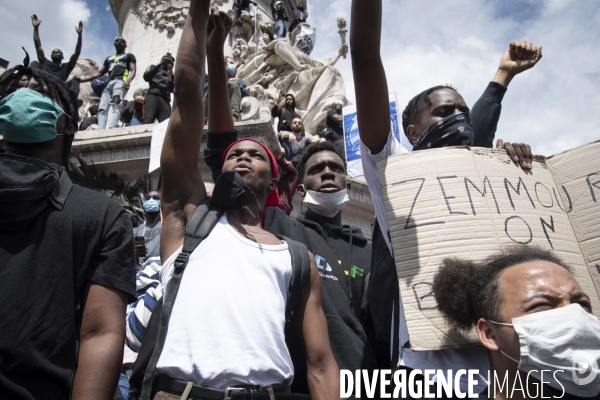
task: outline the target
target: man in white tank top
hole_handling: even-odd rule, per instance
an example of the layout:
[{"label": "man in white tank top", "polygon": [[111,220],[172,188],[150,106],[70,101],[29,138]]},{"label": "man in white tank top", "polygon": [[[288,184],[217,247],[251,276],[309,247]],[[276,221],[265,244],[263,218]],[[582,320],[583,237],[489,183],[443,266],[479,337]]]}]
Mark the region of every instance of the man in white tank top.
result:
[{"label": "man in white tank top", "polygon": [[[248,188],[243,196],[241,209],[228,209],[208,237],[191,253],[172,311],[164,347],[157,364],[156,371],[163,381],[182,382],[193,391],[200,386],[221,390],[221,396],[228,397],[227,388],[245,386],[259,388],[275,384],[283,393],[293,379],[293,368],[284,335],[287,295],[292,269],[288,244],[262,229],[261,218],[265,206],[277,201],[277,167],[273,156],[264,145],[249,139],[233,143],[224,156],[223,172],[236,171]],[[224,14],[209,10],[210,0],[194,0],[191,5],[179,46],[175,74],[175,96],[172,114],[165,138],[161,158],[163,184],[162,199],[163,223],[160,250],[163,267],[160,278],[164,292],[173,273],[173,264],[183,245],[186,224],[198,205],[206,199],[206,191],[198,165],[204,117],[203,112],[204,58],[208,55],[208,70],[211,90],[209,94],[209,131],[226,133],[234,130],[228,103],[225,72],[222,66],[224,42],[232,25],[231,19]],[[310,389],[313,399],[339,398],[339,369],[331,352],[325,318],[322,310],[320,280],[314,258],[311,254],[311,273],[303,297],[294,313],[294,325],[305,346]],[[170,391],[159,385],[155,399],[179,399],[182,393]],[[213,200],[221,189],[224,194],[231,192],[231,187],[216,185]],[[290,394],[274,392],[274,398],[290,399]],[[238,393],[235,398],[244,399]]]}]

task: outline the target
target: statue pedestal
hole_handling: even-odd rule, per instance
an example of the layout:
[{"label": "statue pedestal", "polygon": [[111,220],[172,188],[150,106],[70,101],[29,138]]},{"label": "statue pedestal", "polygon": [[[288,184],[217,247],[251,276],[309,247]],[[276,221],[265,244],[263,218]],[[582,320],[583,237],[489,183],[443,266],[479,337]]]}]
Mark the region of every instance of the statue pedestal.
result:
[{"label": "statue pedestal", "polygon": [[[156,124],[148,124],[135,126],[111,129],[83,131],[77,132],[71,151],[71,160],[74,164],[79,165],[77,155],[88,164],[93,164],[97,170],[115,173],[125,181],[138,179],[148,174],[148,170],[150,158],[150,148],[153,129]],[[279,152],[279,144],[271,126],[270,120],[256,120],[252,121],[235,123],[239,138],[252,138],[265,144],[274,152]],[[208,182],[212,182],[211,172],[202,159],[204,149],[206,145],[206,128],[205,126],[202,144],[199,156],[201,172],[204,180]],[[160,169],[150,173],[150,178],[157,179],[160,174]]]},{"label": "statue pedestal", "polygon": [[[126,182],[149,175],[153,188],[158,184],[160,169],[148,174],[152,134],[155,124],[128,127],[102,130],[81,131],[76,134],[71,153],[71,162],[79,166],[78,156],[89,165],[94,165],[95,170],[115,173]],[[371,239],[371,225],[374,214],[374,210],[366,183],[362,177],[349,179],[352,189],[349,194],[350,201],[344,208],[342,223],[360,227],[367,238]],[[275,153],[279,151],[279,145],[275,134],[272,128],[270,119],[257,120],[235,123],[239,138],[251,138],[264,143]],[[211,172],[202,159],[206,141],[206,134],[204,134],[199,159],[199,164],[204,182],[212,182]],[[301,197],[297,195],[293,200],[294,209],[291,216],[295,218],[302,209]]]}]

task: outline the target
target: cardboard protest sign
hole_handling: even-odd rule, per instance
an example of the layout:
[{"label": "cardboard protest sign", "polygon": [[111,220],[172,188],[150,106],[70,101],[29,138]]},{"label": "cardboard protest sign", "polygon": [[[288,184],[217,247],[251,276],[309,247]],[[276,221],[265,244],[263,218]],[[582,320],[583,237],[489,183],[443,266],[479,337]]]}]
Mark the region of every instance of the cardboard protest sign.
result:
[{"label": "cardboard protest sign", "polygon": [[149,171],[147,172],[151,173],[160,167],[160,161],[164,139],[166,135],[166,132],[170,119],[166,119],[166,120],[156,125],[153,129],[150,154]]},{"label": "cardboard protest sign", "polygon": [[444,258],[454,256],[478,261],[510,244],[535,245],[552,250],[574,269],[574,275],[584,291],[592,298],[592,306],[596,315],[600,315],[600,232],[600,160],[600,141],[545,159],[534,160],[532,172],[526,172],[512,162],[503,150],[476,148],[451,148],[422,151],[391,157],[378,163],[399,283],[412,350],[433,350],[461,347],[478,342],[474,332],[467,334],[450,329],[439,312],[431,289],[433,278]]}]

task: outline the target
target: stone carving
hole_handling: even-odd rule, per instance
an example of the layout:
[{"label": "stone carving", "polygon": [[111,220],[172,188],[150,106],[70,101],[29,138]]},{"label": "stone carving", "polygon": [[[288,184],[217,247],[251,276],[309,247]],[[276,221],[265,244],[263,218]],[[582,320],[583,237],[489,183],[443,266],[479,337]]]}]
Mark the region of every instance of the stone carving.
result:
[{"label": "stone carving", "polygon": [[[338,34],[339,32],[342,44],[342,45],[346,44],[346,37],[347,31],[346,26],[347,24],[345,19],[343,18],[338,18],[337,20],[338,30],[339,28]],[[343,55],[344,59],[346,59],[346,54]]]},{"label": "stone carving", "polygon": [[142,21],[146,28],[151,25],[159,29],[165,29],[170,33],[174,33],[177,28],[182,28],[189,12],[189,1],[179,0],[141,0],[136,11],[138,18]]},{"label": "stone carving", "polygon": [[[328,57],[319,61],[313,60],[310,56],[294,49],[294,44],[303,27],[311,27],[302,23],[286,38],[273,39],[275,33],[271,13],[271,0],[257,0],[258,8],[252,6],[250,12],[242,10],[240,27],[236,24],[233,28],[224,53],[236,59],[245,58],[245,65],[239,67],[238,76],[244,80],[251,98],[245,99],[243,107],[248,107],[246,111],[242,111],[241,120],[246,121],[254,118],[271,119],[271,109],[278,97],[281,89],[296,96],[298,113],[305,119],[305,130],[310,134],[316,133],[318,124],[335,101],[347,105],[343,79],[333,65],[348,52],[348,46],[344,44]],[[155,63],[167,51],[176,54],[179,37],[189,9],[189,1],[179,0],[108,0],[134,55],[138,58],[138,69],[143,70],[150,63]],[[210,3],[235,17],[232,0],[214,0]],[[130,93],[147,85],[139,73],[131,86]],[[340,30],[344,30],[343,21],[338,21]],[[122,7],[132,7],[128,13]],[[92,103],[84,100],[85,106]]]},{"label": "stone carving", "polygon": [[[81,83],[80,88],[79,99],[83,101],[83,103],[79,109],[80,121],[87,117],[87,111],[89,107],[95,104],[99,104],[100,99],[93,91],[91,87],[91,83]],[[98,65],[94,60],[88,59],[80,59],[77,62],[76,66],[71,73],[68,79],[71,79],[76,76],[89,76],[95,74],[99,69]]]},{"label": "stone carving", "polygon": [[[344,83],[340,73],[333,67],[339,59],[347,53],[348,47],[345,43],[330,56],[320,61],[312,60],[310,56],[293,48],[291,39],[283,38],[270,40],[269,26],[264,26],[266,31],[262,32],[263,24],[261,24],[261,36],[264,46],[248,45],[248,55],[245,66],[240,67],[237,76],[243,79],[248,87],[250,95],[257,98],[260,103],[260,117],[270,117],[270,110],[278,97],[280,90],[285,90],[296,97],[296,108],[298,112],[304,119],[306,132],[310,134],[316,134],[317,126],[335,101],[347,106]],[[302,28],[301,24],[295,29],[292,39]]]},{"label": "stone carving", "polygon": [[245,121],[250,120],[259,119],[260,117],[259,112],[260,114],[260,104],[256,97],[248,96],[242,99],[241,104],[241,120]]}]

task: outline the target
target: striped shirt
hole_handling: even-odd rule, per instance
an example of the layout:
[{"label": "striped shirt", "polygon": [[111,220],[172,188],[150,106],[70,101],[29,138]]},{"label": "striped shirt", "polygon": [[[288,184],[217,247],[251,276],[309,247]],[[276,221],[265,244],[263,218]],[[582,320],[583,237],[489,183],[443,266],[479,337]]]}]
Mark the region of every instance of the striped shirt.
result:
[{"label": "striped shirt", "polygon": [[136,278],[136,289],[138,297],[137,301],[129,305],[126,317],[127,321],[126,328],[126,343],[130,349],[136,352],[140,349],[141,343],[145,335],[148,322],[157,303],[162,297],[162,289],[159,276],[162,265],[159,257],[151,257],[146,260]]}]

